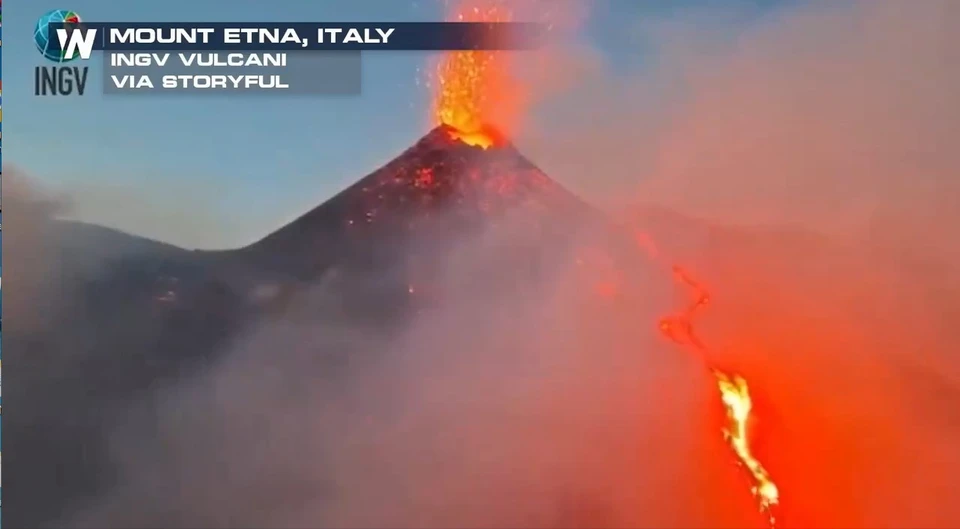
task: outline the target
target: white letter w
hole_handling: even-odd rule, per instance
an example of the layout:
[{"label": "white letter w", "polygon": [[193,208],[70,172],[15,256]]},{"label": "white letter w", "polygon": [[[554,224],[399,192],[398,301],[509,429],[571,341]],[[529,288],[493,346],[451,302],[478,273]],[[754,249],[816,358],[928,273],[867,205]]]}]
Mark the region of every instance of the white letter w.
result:
[{"label": "white letter w", "polygon": [[58,29],[56,30],[61,50],[64,50],[64,59],[73,59],[79,47],[79,52],[80,58],[85,60],[90,59],[95,41],[97,29],[88,29],[84,30],[78,29],[71,29],[68,42],[68,29]]}]

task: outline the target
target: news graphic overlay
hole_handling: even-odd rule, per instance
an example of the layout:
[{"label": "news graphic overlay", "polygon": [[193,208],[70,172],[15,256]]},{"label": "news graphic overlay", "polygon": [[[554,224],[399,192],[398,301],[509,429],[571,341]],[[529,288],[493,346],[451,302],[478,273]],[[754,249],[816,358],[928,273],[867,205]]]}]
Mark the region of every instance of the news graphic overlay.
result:
[{"label": "news graphic overlay", "polygon": [[[86,60],[90,58],[96,33],[88,31],[83,27],[80,16],[75,12],[67,10],[54,10],[41,15],[34,28],[34,42],[40,53],[47,61],[63,65],[79,58]],[[85,94],[89,77],[89,67],[80,65],[72,66],[36,66],[34,73],[34,81],[35,95],[49,95],[64,96]]]},{"label": "news graphic overlay", "polygon": [[[426,50],[535,49],[542,31],[538,25],[522,23],[279,23],[165,23],[85,22],[76,11],[56,10],[43,15],[34,29],[37,48],[46,60],[58,65],[37,67],[35,73],[35,96],[85,95],[90,80],[89,69],[94,65],[103,71],[92,77],[101,79],[103,94],[275,94],[356,95],[361,89],[361,51]],[[91,63],[95,52],[102,52],[101,64]]]}]

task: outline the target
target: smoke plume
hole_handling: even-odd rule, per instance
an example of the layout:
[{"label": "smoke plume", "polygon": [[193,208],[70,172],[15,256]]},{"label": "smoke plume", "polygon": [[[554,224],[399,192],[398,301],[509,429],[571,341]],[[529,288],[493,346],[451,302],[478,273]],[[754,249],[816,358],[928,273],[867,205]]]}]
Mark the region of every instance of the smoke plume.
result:
[{"label": "smoke plume", "polygon": [[[335,317],[337,302],[329,277],[301,292],[282,314],[237,336],[219,368],[131,405],[112,436],[112,453],[121,470],[116,491],[58,523],[75,526],[174,527],[372,527],[540,527],[668,525],[677,519],[698,525],[742,526],[752,520],[749,497],[732,471],[714,422],[710,389],[695,360],[667,354],[655,331],[656,305],[669,305],[664,288],[613,300],[598,299],[592,290],[599,268],[563,259],[542,268],[536,278],[508,292],[498,285],[513,272],[502,261],[539,242],[522,238],[524,226],[509,222],[458,242],[432,289],[436,304],[398,331],[371,328]],[[600,234],[585,232],[584,241],[595,245]],[[738,508],[729,508],[724,490],[730,490]],[[638,266],[634,282],[651,271]]]},{"label": "smoke plume", "polygon": [[[713,288],[714,301],[700,331],[718,344],[726,362],[747,373],[759,401],[758,443],[782,489],[786,525],[843,527],[952,526],[960,516],[947,497],[960,469],[953,447],[959,439],[960,361],[954,347],[960,337],[953,325],[960,307],[960,247],[953,232],[960,218],[951,203],[960,193],[960,155],[952,146],[958,134],[960,75],[955,67],[960,42],[952,27],[960,18],[957,4],[933,1],[907,6],[897,1],[799,5],[762,16],[736,31],[711,31],[706,19],[733,20],[713,10],[638,22],[637,29],[657,52],[637,74],[618,73],[587,48],[566,69],[588,72],[569,91],[544,97],[521,146],[552,175],[599,202],[627,207],[679,263],[691,268]],[[630,203],[656,203],[707,222],[682,222],[680,217]]]}]

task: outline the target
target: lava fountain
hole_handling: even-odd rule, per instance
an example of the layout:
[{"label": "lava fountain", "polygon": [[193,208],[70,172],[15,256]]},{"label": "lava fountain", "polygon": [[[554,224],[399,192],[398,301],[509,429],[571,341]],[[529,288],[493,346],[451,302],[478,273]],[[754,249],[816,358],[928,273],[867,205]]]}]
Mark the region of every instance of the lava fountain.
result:
[{"label": "lava fountain", "polygon": [[[503,143],[498,133],[490,126],[488,120],[495,116],[503,120],[516,115],[516,84],[510,74],[509,55],[499,50],[471,50],[444,53],[436,68],[434,84],[433,113],[435,124],[442,124],[451,127],[451,136],[468,144],[485,149]],[[454,11],[450,21],[498,23],[510,22],[513,14],[505,7],[494,3],[484,7],[462,7]],[[502,127],[509,124],[497,123]]]}]

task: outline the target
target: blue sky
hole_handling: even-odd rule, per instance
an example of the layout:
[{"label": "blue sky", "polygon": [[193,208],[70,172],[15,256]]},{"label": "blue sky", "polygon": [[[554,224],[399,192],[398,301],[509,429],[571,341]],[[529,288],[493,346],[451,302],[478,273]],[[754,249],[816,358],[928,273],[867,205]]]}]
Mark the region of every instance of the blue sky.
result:
[{"label": "blue sky", "polygon": [[[81,98],[33,97],[32,71],[43,60],[34,48],[31,33],[37,17],[50,9],[67,8],[92,21],[406,21],[443,19],[440,0],[263,1],[243,0],[170,0],[163,2],[122,2],[106,0],[72,0],[65,4],[36,0],[5,8],[4,76],[7,130],[6,162],[24,169],[46,186],[77,191],[93,219],[188,246],[215,247],[248,243],[300,214],[398,154],[429,127],[429,91],[420,84],[430,56],[419,52],[369,52],[363,56],[363,94],[355,97],[247,97],[145,98],[101,97],[98,76],[92,75],[88,94]],[[717,1],[648,2],[637,0],[593,0],[592,15],[581,36],[607,53],[614,62],[642,61],[643,51],[625,45],[630,34],[625,22],[641,16],[669,16],[673,10]],[[765,12],[776,0],[751,1]],[[191,229],[187,217],[195,217],[197,229]],[[168,217],[170,229],[158,226]],[[101,71],[94,62],[91,75]]]}]

